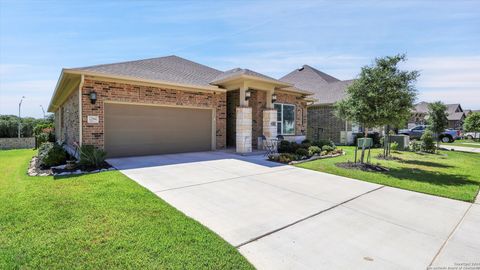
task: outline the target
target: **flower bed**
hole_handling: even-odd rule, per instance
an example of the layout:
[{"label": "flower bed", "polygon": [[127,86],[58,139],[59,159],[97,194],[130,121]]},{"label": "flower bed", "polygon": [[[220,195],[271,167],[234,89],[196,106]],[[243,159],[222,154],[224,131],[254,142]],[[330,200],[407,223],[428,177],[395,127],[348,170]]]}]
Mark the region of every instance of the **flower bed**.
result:
[{"label": "flower bed", "polygon": [[335,144],[329,141],[325,141],[311,142],[309,140],[305,140],[300,144],[293,142],[285,141],[281,141],[278,146],[278,153],[268,155],[268,160],[282,163],[287,164],[295,164],[299,163],[313,160],[317,159],[334,157],[339,156],[343,154],[342,150],[336,148]]}]

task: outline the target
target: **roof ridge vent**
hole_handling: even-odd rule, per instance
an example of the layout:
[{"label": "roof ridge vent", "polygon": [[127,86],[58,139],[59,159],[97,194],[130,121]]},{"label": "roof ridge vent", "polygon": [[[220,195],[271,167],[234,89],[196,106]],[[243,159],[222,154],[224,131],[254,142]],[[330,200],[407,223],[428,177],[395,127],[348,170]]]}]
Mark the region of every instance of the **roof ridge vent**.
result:
[{"label": "roof ridge vent", "polygon": [[305,67],[303,66],[298,69],[298,71],[300,71],[304,70]]}]

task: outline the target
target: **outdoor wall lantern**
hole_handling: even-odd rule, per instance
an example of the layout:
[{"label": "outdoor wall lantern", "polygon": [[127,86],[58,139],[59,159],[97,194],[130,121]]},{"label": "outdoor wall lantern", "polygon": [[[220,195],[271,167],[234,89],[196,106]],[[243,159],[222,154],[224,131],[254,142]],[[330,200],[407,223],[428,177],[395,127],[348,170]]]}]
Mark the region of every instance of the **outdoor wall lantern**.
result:
[{"label": "outdoor wall lantern", "polygon": [[277,99],[277,95],[276,94],[272,94],[272,103],[275,103]]},{"label": "outdoor wall lantern", "polygon": [[91,104],[95,104],[97,99],[97,93],[95,91],[91,91],[89,94],[89,99],[90,97]]},{"label": "outdoor wall lantern", "polygon": [[249,90],[248,89],[245,93],[245,100],[248,101],[251,97],[251,91]]}]

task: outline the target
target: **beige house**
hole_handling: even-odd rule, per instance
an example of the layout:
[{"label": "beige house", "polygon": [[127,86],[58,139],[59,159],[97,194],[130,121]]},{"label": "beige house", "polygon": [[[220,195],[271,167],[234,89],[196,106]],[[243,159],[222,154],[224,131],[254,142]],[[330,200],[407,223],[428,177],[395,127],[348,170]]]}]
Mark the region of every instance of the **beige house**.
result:
[{"label": "beige house", "polygon": [[290,140],[301,140],[305,137],[307,125],[306,97],[312,93],[294,87],[290,84],[247,69],[238,68],[223,72],[176,56],[167,56],[158,58],[62,70],[48,110],[55,113],[56,136],[70,151],[77,145],[93,145],[106,151],[109,157],[159,154],[223,149],[230,147],[241,153],[251,152],[253,149],[261,147],[259,138],[271,139],[281,135]]}]

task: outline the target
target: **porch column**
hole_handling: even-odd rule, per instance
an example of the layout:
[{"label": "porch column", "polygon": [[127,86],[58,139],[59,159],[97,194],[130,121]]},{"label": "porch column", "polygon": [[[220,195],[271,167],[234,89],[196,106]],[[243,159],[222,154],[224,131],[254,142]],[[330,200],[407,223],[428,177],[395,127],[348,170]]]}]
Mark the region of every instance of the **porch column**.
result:
[{"label": "porch column", "polygon": [[241,153],[245,153],[252,152],[252,107],[240,107],[242,106],[236,108],[236,152]]},{"label": "porch column", "polygon": [[272,91],[266,91],[266,108],[269,109],[273,109],[274,107],[274,106],[272,102],[272,97],[274,90],[270,90]]},{"label": "porch column", "polygon": [[263,134],[266,138],[267,139],[275,139],[277,135],[277,111],[274,109],[265,109],[263,112]]}]

